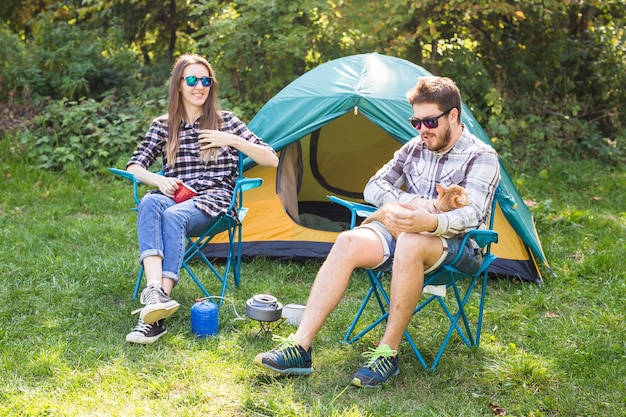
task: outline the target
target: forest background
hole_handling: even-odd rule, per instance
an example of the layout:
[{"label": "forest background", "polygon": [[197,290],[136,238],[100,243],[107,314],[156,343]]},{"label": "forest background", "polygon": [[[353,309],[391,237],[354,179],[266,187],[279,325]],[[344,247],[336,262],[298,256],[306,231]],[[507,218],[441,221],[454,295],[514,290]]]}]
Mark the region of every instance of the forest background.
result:
[{"label": "forest background", "polygon": [[[622,0],[478,0],[282,1],[2,0],[0,4],[0,211],[0,274],[0,414],[14,416],[220,415],[225,416],[487,416],[505,410],[510,417],[626,416],[624,305],[626,290],[623,271],[626,207],[625,163],[626,3]],[[523,285],[513,280],[489,280],[486,323],[480,349],[470,350],[461,344],[451,346],[436,373],[422,371],[414,357],[402,356],[402,373],[383,393],[344,388],[367,347],[377,341],[375,335],[352,348],[337,343],[363,296],[363,273],[354,278],[343,302],[316,340],[315,373],[307,378],[276,380],[249,364],[254,354],[275,346],[271,338],[251,336],[255,323],[243,323],[239,334],[227,326],[232,313],[223,310],[220,336],[206,340],[191,336],[189,310],[198,292],[191,280],[182,280],[176,297],[183,304],[160,343],[145,350],[124,342],[124,336],[137,322],[129,313],[139,305],[130,296],[136,273],[135,215],[127,209],[132,196],[105,168],[124,165],[154,117],[166,111],[167,79],[176,55],[192,51],[208,57],[217,73],[222,107],[249,121],[269,98],[306,71],[332,59],[354,54],[376,52],[403,58],[457,81],[466,103],[490,137],[532,212],[548,258],[557,276],[546,276],[544,285]],[[245,266],[245,285],[228,293],[241,306],[253,294],[270,292],[280,299],[303,303],[319,264],[252,259]],[[446,317],[430,314],[411,326],[430,332]],[[423,339],[426,349],[436,350],[435,341]]]},{"label": "forest background", "polygon": [[183,52],[195,52],[207,57],[215,68],[220,85],[221,106],[249,121],[267,100],[303,73],[329,60],[352,54],[377,52],[407,59],[438,75],[450,76],[459,84],[463,97],[510,169],[539,170],[555,158],[595,159],[613,168],[624,163],[626,83],[626,3],[620,0],[552,0],[502,1],[496,0],[350,1],[290,0],[204,1],[98,0],[32,1],[5,0],[0,6],[0,137],[13,141],[12,151],[21,153],[39,167],[60,170],[79,164],[84,171],[100,170],[126,159],[146,130],[152,118],[166,111],[166,83],[174,58]]}]

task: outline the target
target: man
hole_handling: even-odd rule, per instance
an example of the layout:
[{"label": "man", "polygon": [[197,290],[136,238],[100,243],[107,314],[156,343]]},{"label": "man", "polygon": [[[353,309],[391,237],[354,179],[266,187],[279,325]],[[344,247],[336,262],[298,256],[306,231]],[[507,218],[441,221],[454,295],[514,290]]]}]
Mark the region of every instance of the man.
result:
[{"label": "man", "polygon": [[[399,374],[397,350],[421,293],[425,274],[434,270],[443,263],[452,260],[460,250],[464,254],[456,265],[461,271],[474,273],[482,262],[482,255],[471,239],[467,247],[459,248],[463,235],[472,229],[484,228],[488,225],[492,200],[499,180],[499,162],[496,152],[469,132],[461,122],[461,98],[459,90],[453,81],[444,77],[425,77],[419,79],[416,86],[406,94],[413,109],[413,116],[408,120],[420,133],[395,153],[393,159],[380,169],[370,180],[363,191],[365,200],[377,206],[399,200],[403,209],[387,214],[387,221],[395,225],[402,232],[396,240],[381,222],[373,222],[340,234],[319,271],[313,284],[301,322],[297,330],[274,349],[256,356],[253,363],[282,374],[309,375],[312,371],[312,342],[325,320],[338,304],[346,289],[352,272],[358,267],[392,271],[389,312],[386,328],[378,347],[369,354],[369,360],[353,375],[352,384],[358,387],[379,387],[391,377]],[[469,206],[438,214],[433,205],[437,197],[436,184],[445,185],[458,184],[466,188],[470,201]]]}]

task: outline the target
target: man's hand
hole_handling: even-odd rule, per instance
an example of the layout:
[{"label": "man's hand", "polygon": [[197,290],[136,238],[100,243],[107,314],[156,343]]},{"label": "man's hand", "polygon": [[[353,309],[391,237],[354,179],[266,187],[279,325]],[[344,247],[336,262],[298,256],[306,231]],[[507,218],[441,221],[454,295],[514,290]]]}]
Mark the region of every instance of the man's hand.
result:
[{"label": "man's hand", "polygon": [[409,233],[430,232],[435,231],[438,225],[438,218],[421,205],[405,204],[400,203],[400,208],[397,208],[387,213],[387,220],[396,226],[398,230]]},{"label": "man's hand", "polygon": [[437,213],[437,209],[435,207],[436,200],[429,199],[425,199],[418,197],[416,197],[411,200],[410,204],[413,206],[422,208],[428,212],[433,214]]}]

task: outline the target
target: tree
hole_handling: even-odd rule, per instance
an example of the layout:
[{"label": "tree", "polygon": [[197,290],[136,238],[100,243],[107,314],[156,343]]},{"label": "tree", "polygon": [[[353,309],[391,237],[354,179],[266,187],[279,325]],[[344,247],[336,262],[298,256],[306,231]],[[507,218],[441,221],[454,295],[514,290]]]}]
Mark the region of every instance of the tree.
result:
[{"label": "tree", "polygon": [[250,117],[268,100],[288,83],[306,71],[316,59],[316,42],[318,35],[316,21],[323,10],[315,6],[316,2],[312,0],[299,1],[289,0],[250,0],[246,1],[229,1],[205,3],[195,6],[192,16],[198,29],[194,34],[197,44],[197,50],[203,52],[216,68],[217,75],[224,80],[221,96],[239,107],[242,112]]}]

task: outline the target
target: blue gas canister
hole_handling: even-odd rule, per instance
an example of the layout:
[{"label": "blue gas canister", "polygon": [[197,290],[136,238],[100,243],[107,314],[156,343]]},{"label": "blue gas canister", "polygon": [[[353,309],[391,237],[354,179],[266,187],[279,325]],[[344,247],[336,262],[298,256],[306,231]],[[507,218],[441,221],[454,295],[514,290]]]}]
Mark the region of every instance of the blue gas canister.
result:
[{"label": "blue gas canister", "polygon": [[197,299],[193,306],[191,308],[191,322],[192,332],[199,337],[205,337],[218,334],[218,306],[214,303],[206,299]]}]

